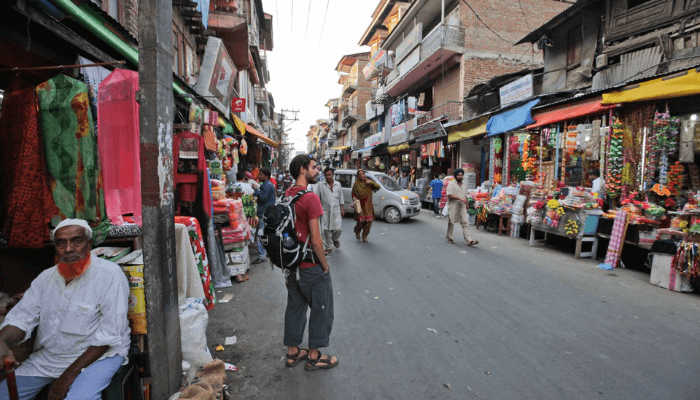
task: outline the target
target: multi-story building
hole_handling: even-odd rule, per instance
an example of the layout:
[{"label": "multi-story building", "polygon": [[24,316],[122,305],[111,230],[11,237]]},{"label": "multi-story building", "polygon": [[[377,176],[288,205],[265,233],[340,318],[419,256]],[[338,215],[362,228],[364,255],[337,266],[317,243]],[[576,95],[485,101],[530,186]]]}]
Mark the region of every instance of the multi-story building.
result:
[{"label": "multi-story building", "polygon": [[385,155],[381,164],[386,163],[404,168],[428,166],[428,158],[435,160],[432,169],[443,172],[457,164],[457,146],[445,146],[445,127],[469,117],[463,100],[475,86],[485,83],[495,76],[518,71],[541,64],[541,57],[533,53],[528,45],[512,46],[519,38],[568,7],[568,2],[550,0],[494,1],[464,1],[416,0],[411,1],[381,0],[374,12],[372,21],[358,44],[372,46],[370,64],[363,72],[367,78],[374,81],[376,88],[371,105],[367,105],[367,113],[383,122],[383,146],[375,147],[373,155]]}]

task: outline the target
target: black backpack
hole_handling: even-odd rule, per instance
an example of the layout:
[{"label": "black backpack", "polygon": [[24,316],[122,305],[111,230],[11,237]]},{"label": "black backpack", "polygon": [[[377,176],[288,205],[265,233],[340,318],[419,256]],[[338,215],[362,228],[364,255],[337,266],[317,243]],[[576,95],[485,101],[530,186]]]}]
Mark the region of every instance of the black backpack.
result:
[{"label": "black backpack", "polygon": [[[294,205],[301,197],[310,192],[305,189],[299,192],[288,201],[268,206],[263,215],[264,225],[263,233],[261,236],[261,242],[265,248],[272,264],[282,269],[286,274],[292,272],[305,261],[315,263],[316,259],[313,251],[309,245],[309,235],[304,243],[300,242],[297,238],[295,227],[295,216]],[[285,248],[283,241],[285,238],[285,233],[291,240],[290,245]]]}]

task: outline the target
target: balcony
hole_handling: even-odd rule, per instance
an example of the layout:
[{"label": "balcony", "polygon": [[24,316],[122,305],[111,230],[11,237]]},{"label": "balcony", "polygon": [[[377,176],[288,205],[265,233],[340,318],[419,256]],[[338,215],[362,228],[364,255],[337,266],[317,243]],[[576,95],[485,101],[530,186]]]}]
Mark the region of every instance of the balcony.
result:
[{"label": "balcony", "polygon": [[344,124],[347,120],[349,122],[356,121],[362,119],[357,108],[353,107],[347,107],[342,110],[342,121]]},{"label": "balcony", "polygon": [[448,101],[433,108],[425,114],[417,119],[416,126],[419,126],[429,122],[435,119],[447,120],[451,122],[461,120],[460,113],[462,109],[462,103],[457,101]]},{"label": "balcony", "polygon": [[359,81],[358,76],[356,75],[354,76],[348,76],[348,78],[345,82],[343,86],[343,90],[342,94],[343,98],[347,98],[358,89]]},{"label": "balcony", "polygon": [[389,83],[385,92],[391,96],[397,96],[404,92],[414,84],[455,55],[460,55],[464,53],[465,37],[465,28],[461,26],[440,24],[422,40],[420,47],[420,57],[418,61],[411,65],[410,57],[404,59],[392,73],[388,76],[394,79]]}]

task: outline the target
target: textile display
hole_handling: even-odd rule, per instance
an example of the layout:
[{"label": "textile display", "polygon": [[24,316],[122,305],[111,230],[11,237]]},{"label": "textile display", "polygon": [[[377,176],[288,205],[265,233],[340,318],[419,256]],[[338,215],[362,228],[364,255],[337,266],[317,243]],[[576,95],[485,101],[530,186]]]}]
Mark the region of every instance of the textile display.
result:
[{"label": "textile display", "polygon": [[41,125],[53,198],[60,212],[62,218],[77,218],[86,220],[93,225],[98,224],[93,230],[95,244],[100,243],[106,236],[110,226],[106,212],[101,167],[99,161],[92,113],[89,105],[87,85],[75,79],[63,75],[59,75],[37,86]]},{"label": "textile display", "polygon": [[200,226],[196,218],[183,216],[175,216],[175,223],[184,224],[187,228],[192,249],[194,255],[204,292],[204,299],[207,310],[211,310],[215,305],[217,301],[214,292],[214,286],[212,282],[207,255],[202,237],[203,237]]},{"label": "textile display", "polygon": [[116,69],[99,85],[98,96],[98,111],[97,115],[98,129],[98,143],[99,155],[103,165],[108,166],[103,171],[105,202],[108,217],[113,224],[120,225],[124,223],[122,215],[133,214],[137,224],[142,224],[141,181],[140,155],[139,114],[139,105],[136,100],[136,92],[138,88],[138,72],[122,69]]},{"label": "textile display", "polygon": [[184,305],[187,298],[196,298],[205,299],[205,293],[197,266],[198,265],[190,240],[189,232],[186,226],[180,223],[175,223],[176,262],[178,287],[177,296],[179,305]]},{"label": "textile display", "polygon": [[4,221],[0,227],[4,236],[9,239],[10,247],[42,248],[49,237],[48,223],[58,212],[49,188],[46,167],[44,161],[44,151],[36,107],[34,88],[28,83],[16,77],[10,83],[4,94],[4,99],[0,121],[0,139],[3,144],[0,148],[0,165],[6,180],[2,199],[5,211]]}]

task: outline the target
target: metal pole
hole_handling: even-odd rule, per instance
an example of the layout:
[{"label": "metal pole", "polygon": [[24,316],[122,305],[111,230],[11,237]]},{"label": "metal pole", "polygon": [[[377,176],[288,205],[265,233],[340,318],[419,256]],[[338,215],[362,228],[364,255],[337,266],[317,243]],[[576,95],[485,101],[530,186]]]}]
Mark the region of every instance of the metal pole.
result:
[{"label": "metal pole", "polygon": [[139,50],[140,156],[142,187],[144,277],[147,319],[149,360],[152,379],[150,393],[153,400],[165,400],[178,390],[182,376],[180,328],[177,295],[177,272],[175,266],[173,174],[172,143],[173,137],[172,127],[174,114],[172,64],[172,2],[168,0],[138,0]]},{"label": "metal pole", "polygon": [[445,14],[445,0],[442,0],[441,7],[441,24],[444,24]]}]

